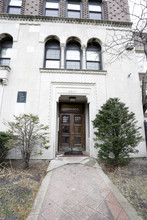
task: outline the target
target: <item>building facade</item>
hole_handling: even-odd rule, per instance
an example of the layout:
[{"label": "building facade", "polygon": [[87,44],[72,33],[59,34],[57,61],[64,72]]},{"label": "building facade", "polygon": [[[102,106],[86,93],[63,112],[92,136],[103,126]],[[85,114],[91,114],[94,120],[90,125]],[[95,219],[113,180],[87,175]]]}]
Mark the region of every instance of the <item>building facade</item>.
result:
[{"label": "building facade", "polygon": [[[88,0],[68,0],[70,1],[60,0],[0,0],[0,98],[0,130],[7,130],[3,122],[13,120],[13,115],[17,115],[25,113],[37,114],[41,122],[49,126],[49,130],[50,147],[48,151],[44,150],[42,155],[37,158],[46,159],[50,159],[54,158],[57,152],[63,152],[71,150],[81,151],[85,151],[92,157],[97,157],[97,151],[94,147],[94,131],[92,122],[101,106],[111,97],[117,97],[129,107],[129,110],[134,112],[138,121],[143,139],[137,147],[139,151],[138,157],[146,156],[146,147],[144,131],[144,119],[142,107],[142,94],[139,80],[135,54],[135,50],[127,47],[125,43],[116,45],[116,55],[111,47],[115,35],[120,40],[131,33],[131,25],[129,15],[127,0],[116,1],[112,0]],[[9,154],[9,158],[19,158],[20,154],[16,149]],[[125,52],[125,56],[117,57],[122,48]]]}]

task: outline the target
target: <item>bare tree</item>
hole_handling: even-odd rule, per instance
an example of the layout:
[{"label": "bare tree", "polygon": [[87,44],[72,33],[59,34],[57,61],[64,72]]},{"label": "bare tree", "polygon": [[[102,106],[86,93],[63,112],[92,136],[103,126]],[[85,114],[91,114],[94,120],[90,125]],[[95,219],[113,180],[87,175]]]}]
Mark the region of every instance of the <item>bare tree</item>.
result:
[{"label": "bare tree", "polygon": [[[39,146],[39,148],[43,148],[47,149],[49,148],[48,143],[49,143],[48,136],[48,126],[45,126],[39,122],[39,117],[35,115],[29,114],[22,114],[24,115],[14,116],[15,121],[4,123],[9,127],[9,131],[8,131],[11,137],[8,142],[7,145],[12,148],[12,147],[16,147],[21,150],[22,159],[24,166],[24,168],[28,168],[29,166],[29,162],[32,152],[37,150],[37,146]],[[42,153],[41,149],[38,153],[37,151],[36,154],[42,154]]]},{"label": "bare tree", "polygon": [[[121,13],[124,13],[125,15],[130,17],[133,23],[129,23],[129,21],[127,25],[132,29],[125,32],[119,31],[120,30],[114,28],[110,33],[109,31],[107,37],[106,35],[105,50],[102,52],[106,52],[111,55],[109,57],[109,62],[111,63],[123,57],[127,57],[129,60],[131,51],[134,47],[135,46],[140,46],[144,51],[145,56],[147,61],[147,0],[128,0],[129,2],[129,12],[124,1],[120,1],[116,0],[121,9]],[[144,113],[147,109],[147,93],[146,95],[147,87],[147,70],[146,73],[143,79],[142,86],[142,97],[143,107]]]}]

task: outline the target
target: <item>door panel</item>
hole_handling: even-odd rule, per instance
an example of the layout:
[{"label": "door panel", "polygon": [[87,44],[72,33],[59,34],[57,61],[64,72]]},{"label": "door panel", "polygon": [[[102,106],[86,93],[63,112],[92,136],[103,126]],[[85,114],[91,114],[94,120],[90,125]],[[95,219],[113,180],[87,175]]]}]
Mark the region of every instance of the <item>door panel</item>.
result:
[{"label": "door panel", "polygon": [[69,151],[73,150],[78,151],[84,150],[85,146],[85,125],[84,114],[64,113],[60,113],[60,117],[59,136],[59,151]]}]

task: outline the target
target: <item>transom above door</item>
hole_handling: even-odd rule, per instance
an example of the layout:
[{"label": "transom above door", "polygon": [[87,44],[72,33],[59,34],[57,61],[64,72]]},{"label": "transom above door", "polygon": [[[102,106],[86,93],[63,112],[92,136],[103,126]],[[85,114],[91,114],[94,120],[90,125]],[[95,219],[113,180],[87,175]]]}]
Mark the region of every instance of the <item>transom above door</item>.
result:
[{"label": "transom above door", "polygon": [[70,150],[77,151],[81,151],[85,149],[85,126],[84,109],[84,105],[76,104],[61,104],[60,107],[60,111],[59,130],[59,151],[72,151]]}]

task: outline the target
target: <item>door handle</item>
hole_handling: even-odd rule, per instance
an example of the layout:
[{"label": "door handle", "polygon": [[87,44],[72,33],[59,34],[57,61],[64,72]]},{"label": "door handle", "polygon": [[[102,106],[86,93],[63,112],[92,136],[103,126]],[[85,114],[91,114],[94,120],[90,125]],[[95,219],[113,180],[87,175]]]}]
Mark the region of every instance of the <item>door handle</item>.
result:
[{"label": "door handle", "polygon": [[74,132],[72,132],[72,141],[74,138]]}]

